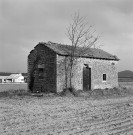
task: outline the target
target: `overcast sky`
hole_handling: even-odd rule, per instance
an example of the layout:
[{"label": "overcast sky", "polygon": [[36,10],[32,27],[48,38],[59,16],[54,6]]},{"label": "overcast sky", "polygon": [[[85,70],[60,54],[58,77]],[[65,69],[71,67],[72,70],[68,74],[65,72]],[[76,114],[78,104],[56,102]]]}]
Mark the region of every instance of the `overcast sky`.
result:
[{"label": "overcast sky", "polygon": [[27,57],[29,53],[34,47],[38,42],[45,42],[50,41],[60,43],[68,44],[69,42],[65,34],[68,26],[71,20],[71,16],[75,11],[79,10],[82,15],[87,17],[89,23],[95,26],[98,33],[102,33],[102,36],[99,42],[103,46],[100,48],[114,55],[117,55],[120,60],[118,66],[118,71],[127,70],[133,70],[133,0],[0,0],[0,71],[11,72],[27,72]]}]

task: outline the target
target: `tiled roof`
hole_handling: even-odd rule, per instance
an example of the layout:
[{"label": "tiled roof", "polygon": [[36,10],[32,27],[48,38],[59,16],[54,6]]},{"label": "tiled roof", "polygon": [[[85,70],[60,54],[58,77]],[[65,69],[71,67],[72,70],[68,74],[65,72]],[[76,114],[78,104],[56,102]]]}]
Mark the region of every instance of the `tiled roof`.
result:
[{"label": "tiled roof", "polygon": [[[101,59],[115,60],[118,61],[119,59],[118,60],[117,56],[110,54],[100,49],[94,48],[88,48],[78,47],[75,52],[75,56],[80,57],[92,58]],[[49,42],[45,43],[41,42],[40,44],[43,44],[54,51],[55,52],[60,55],[66,55],[64,56],[70,55],[70,54],[72,47],[73,46],[66,45],[55,43]]]}]

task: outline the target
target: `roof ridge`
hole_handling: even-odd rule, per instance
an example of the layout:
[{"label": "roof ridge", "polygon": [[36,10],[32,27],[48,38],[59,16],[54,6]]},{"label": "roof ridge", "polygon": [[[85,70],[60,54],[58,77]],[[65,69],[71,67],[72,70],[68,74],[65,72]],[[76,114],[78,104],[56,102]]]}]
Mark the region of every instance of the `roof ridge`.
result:
[{"label": "roof ridge", "polygon": [[[78,46],[76,50],[74,55],[76,56],[74,57],[81,57],[92,58],[101,59],[116,60],[118,61],[119,60],[118,57],[107,52],[102,49],[98,48],[86,47]],[[67,56],[71,55],[70,54],[71,48],[73,46],[66,44],[57,43],[49,41],[47,42],[40,42],[40,44],[42,44],[46,46],[52,50],[56,53],[60,55]],[[82,55],[80,52],[81,50],[83,53]],[[88,50],[85,49],[87,48]]]}]

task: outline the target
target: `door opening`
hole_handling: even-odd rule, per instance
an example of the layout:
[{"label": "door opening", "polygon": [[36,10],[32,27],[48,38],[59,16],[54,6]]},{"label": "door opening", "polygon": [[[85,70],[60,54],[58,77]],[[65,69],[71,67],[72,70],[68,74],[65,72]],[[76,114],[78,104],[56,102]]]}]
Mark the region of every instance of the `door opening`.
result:
[{"label": "door opening", "polygon": [[83,70],[83,90],[88,91],[86,90],[91,90],[91,68],[87,67],[84,67]]}]

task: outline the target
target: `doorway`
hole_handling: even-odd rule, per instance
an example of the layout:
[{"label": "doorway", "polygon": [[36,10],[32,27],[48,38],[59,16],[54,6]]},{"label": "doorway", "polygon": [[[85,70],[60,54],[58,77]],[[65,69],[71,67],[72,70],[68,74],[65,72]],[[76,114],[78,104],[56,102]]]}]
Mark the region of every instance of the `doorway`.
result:
[{"label": "doorway", "polygon": [[91,68],[87,67],[84,67],[83,70],[83,90],[88,91],[86,90],[91,90]]}]

